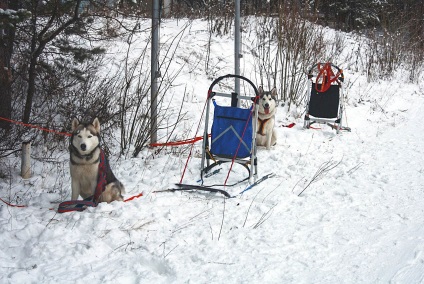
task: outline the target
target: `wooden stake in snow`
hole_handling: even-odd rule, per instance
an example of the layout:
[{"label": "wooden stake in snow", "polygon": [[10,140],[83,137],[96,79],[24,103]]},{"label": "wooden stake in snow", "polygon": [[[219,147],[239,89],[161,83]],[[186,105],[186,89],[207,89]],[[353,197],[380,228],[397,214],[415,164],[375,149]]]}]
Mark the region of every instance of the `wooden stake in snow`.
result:
[{"label": "wooden stake in snow", "polygon": [[31,147],[31,143],[29,142],[23,142],[22,144],[22,148],[21,167],[21,175],[23,179],[27,179],[31,177],[30,159]]}]

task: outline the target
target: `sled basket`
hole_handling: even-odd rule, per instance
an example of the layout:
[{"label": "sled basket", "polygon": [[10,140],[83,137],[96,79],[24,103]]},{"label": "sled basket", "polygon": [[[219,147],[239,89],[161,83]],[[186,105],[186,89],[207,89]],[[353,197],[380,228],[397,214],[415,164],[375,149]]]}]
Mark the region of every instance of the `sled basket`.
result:
[{"label": "sled basket", "polygon": [[340,130],[346,130],[350,131],[350,128],[342,126],[342,121],[344,109],[344,101],[343,91],[344,75],[342,70],[337,66],[331,63],[317,63],[308,71],[308,84],[306,96],[306,108],[304,122],[304,128],[310,128],[311,124],[316,123],[327,124],[337,131],[338,134]]},{"label": "sled basket", "polygon": [[251,122],[252,118],[251,113],[252,109],[245,109],[234,107],[228,107],[220,106],[214,101],[214,105],[215,109],[211,134],[211,146],[210,153],[214,155],[226,158],[245,158],[250,156],[252,148],[252,135],[253,127]]}]

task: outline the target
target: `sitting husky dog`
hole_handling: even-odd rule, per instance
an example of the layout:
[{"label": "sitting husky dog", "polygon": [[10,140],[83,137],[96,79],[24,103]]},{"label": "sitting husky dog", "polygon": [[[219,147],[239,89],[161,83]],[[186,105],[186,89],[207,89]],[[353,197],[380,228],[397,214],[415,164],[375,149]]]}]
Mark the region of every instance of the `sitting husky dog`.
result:
[{"label": "sitting husky dog", "polygon": [[[69,147],[70,153],[70,170],[72,182],[72,200],[77,200],[79,195],[84,199],[92,197],[94,202],[111,202],[115,200],[123,201],[124,186],[117,179],[111,171],[109,164],[100,147],[100,125],[99,121],[96,117],[92,123],[80,123],[77,119],[73,119],[72,124],[72,134]],[[102,187],[100,196],[96,196],[96,189],[98,186]],[[103,160],[101,167],[99,167],[102,160]]]},{"label": "sitting husky dog", "polygon": [[274,128],[276,108],[277,102],[276,104],[277,94],[275,87],[269,92],[264,92],[264,91],[261,85],[259,88],[259,93],[260,97],[259,101],[258,118],[258,126],[256,140],[256,144],[259,146],[265,146],[268,151],[271,146],[275,145],[277,139],[276,132]]}]

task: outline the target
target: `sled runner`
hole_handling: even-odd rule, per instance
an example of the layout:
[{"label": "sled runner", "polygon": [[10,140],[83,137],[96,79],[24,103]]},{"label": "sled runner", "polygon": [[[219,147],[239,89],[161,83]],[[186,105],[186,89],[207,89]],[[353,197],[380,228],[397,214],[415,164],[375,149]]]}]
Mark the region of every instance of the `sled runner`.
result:
[{"label": "sled runner", "polygon": [[326,124],[333,128],[338,133],[342,130],[350,131],[350,128],[342,126],[342,122],[344,107],[343,85],[344,81],[344,76],[343,72],[339,67],[328,62],[315,64],[308,72],[308,85],[306,97],[306,110],[304,120],[304,128],[310,128],[311,124],[315,123]]},{"label": "sled runner", "polygon": [[153,191],[156,193],[161,192],[166,192],[187,191],[198,191],[196,190],[214,193],[219,193],[223,195],[228,198],[234,198],[241,195],[247,191],[261,183],[269,178],[275,177],[275,173],[270,173],[265,175],[251,184],[247,186],[244,190],[235,195],[231,195],[226,191],[222,189],[218,189],[213,187],[199,185],[181,184],[174,184],[179,188],[173,188],[162,190]]}]

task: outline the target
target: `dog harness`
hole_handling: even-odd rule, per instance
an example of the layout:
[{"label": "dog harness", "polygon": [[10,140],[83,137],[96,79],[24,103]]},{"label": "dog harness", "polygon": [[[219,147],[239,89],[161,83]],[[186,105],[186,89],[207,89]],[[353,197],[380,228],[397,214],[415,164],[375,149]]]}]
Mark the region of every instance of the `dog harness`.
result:
[{"label": "dog harness", "polygon": [[58,209],[58,213],[62,213],[74,211],[82,211],[89,207],[95,207],[98,205],[99,201],[101,195],[105,189],[107,184],[107,171],[108,167],[107,160],[105,156],[104,151],[100,148],[98,171],[98,175],[97,184],[94,195],[87,198],[83,200],[75,200],[67,201],[60,203]]},{"label": "dog harness", "polygon": [[99,158],[100,159],[98,169],[98,179],[96,189],[94,194],[92,197],[92,201],[96,203],[96,206],[99,202],[99,199],[101,195],[105,189],[107,183],[106,176],[106,163],[107,163],[104,152],[101,148]]},{"label": "dog harness", "polygon": [[258,118],[258,125],[259,123],[257,133],[264,136],[265,135],[264,130],[264,129],[266,125],[266,123],[268,123],[270,119],[270,118],[262,120],[263,119]]}]

